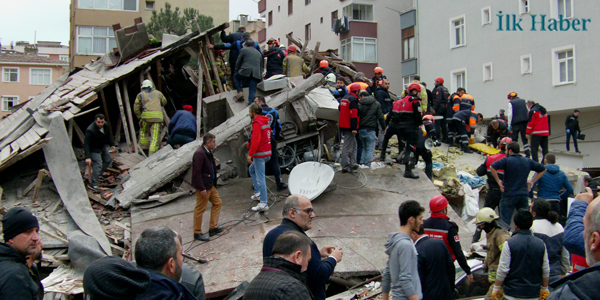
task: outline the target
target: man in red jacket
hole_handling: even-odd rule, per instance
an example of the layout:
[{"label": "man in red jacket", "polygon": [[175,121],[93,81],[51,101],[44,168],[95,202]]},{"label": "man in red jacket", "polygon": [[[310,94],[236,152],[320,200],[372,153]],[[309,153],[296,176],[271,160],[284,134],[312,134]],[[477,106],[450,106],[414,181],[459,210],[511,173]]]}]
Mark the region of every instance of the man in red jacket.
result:
[{"label": "man in red jacket", "polygon": [[255,194],[250,198],[253,200],[260,200],[259,204],[251,209],[254,211],[268,211],[268,202],[265,172],[265,165],[270,159],[272,154],[271,147],[271,129],[268,117],[262,115],[262,108],[258,103],[253,103],[249,108],[249,115],[252,120],[252,126],[251,139],[248,145],[249,151],[247,160],[250,165],[249,170],[253,183]]},{"label": "man in red jacket", "polygon": [[350,85],[349,84],[348,93],[341,99],[339,107],[340,112],[338,125],[339,123],[340,132],[343,138],[342,153],[342,160],[341,164],[343,172],[349,172],[353,169],[358,169],[357,161],[357,146],[356,135],[358,131],[358,95],[361,89],[361,85],[358,83],[354,83]]},{"label": "man in red jacket", "polygon": [[538,162],[538,150],[541,145],[542,151],[542,162],[548,151],[548,147],[549,125],[547,112],[544,107],[532,100],[528,100],[527,105],[529,108],[529,121],[527,125],[526,134],[527,140],[529,138],[532,158],[536,162]]},{"label": "man in red jacket", "polygon": [[[203,137],[203,145],[194,153],[192,169],[192,185],[196,190],[196,205],[194,211],[193,225],[194,233],[194,239],[202,241],[210,241],[210,237],[223,231],[223,227],[218,225],[218,221],[222,203],[216,188],[216,165],[212,151],[216,146],[215,136],[210,133],[206,133]],[[203,215],[207,207],[208,201],[212,204],[208,236],[202,234],[201,228]]]}]

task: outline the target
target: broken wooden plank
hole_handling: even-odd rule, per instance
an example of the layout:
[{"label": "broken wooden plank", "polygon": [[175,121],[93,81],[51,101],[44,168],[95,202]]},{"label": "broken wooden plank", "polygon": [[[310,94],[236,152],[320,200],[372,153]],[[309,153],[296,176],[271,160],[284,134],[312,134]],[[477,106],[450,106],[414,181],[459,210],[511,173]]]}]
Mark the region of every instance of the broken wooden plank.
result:
[{"label": "broken wooden plank", "polygon": [[202,80],[203,74],[203,69],[200,63],[199,64],[198,70],[197,91],[197,102],[196,111],[197,131],[197,135],[196,139],[199,139],[201,136],[202,113],[203,109],[202,104],[203,103],[202,98],[203,84]]},{"label": "broken wooden plank", "polygon": [[115,143],[119,144],[121,140],[122,124],[122,119],[120,118],[118,118],[117,121],[115,133],[114,139]]},{"label": "broken wooden plank", "polygon": [[103,199],[101,195],[98,194],[94,194],[92,191],[88,190],[87,189],[87,194],[89,199],[94,201],[104,206],[106,206],[107,201]]},{"label": "broken wooden plank", "polygon": [[317,56],[320,45],[320,42],[317,42],[315,47],[313,56],[311,60],[311,62],[309,68],[311,70],[309,74],[313,74],[312,73],[315,69],[316,65],[315,64],[316,56]]},{"label": "broken wooden plank", "polygon": [[204,82],[205,85],[206,83],[206,89],[208,94],[211,95],[215,95],[215,93],[214,89],[212,85],[212,82],[210,74],[208,70],[208,67],[206,63],[205,58],[202,47],[200,47],[198,60],[201,67],[203,76],[198,77],[203,78]]},{"label": "broken wooden plank", "polygon": [[204,49],[208,56],[208,60],[212,70],[213,70],[213,74],[216,82],[217,82],[217,86],[220,92],[220,93],[224,92],[224,88],[220,78],[219,76],[219,72],[216,66],[215,60],[214,51],[210,50],[206,48],[206,45],[210,43],[209,38],[208,36],[204,36],[204,41],[203,45]]},{"label": "broken wooden plank", "polygon": [[48,131],[47,129],[43,127],[38,124],[35,124],[32,128],[40,137],[44,136]]},{"label": "broken wooden plank", "polygon": [[123,83],[124,87],[124,91],[123,91],[126,110],[127,110],[127,116],[129,120],[129,126],[131,137],[132,144],[133,148],[133,152],[136,153],[138,152],[137,145],[137,139],[132,114],[132,110],[129,99],[128,88],[127,83],[128,83],[126,78]]},{"label": "broken wooden plank", "polygon": [[[76,114],[72,117],[77,117],[87,114],[91,112],[93,112],[99,109],[100,108],[99,106]],[[73,108],[78,108],[76,109],[80,110],[79,108],[75,107]],[[70,109],[69,112],[73,113]]]},{"label": "broken wooden plank", "polygon": [[46,145],[51,139],[52,138],[46,138],[39,140],[36,144],[21,152],[14,152],[12,153],[10,158],[6,161],[1,163],[0,167],[0,171],[4,170],[5,169],[20,160],[26,157],[32,153],[40,149]]},{"label": "broken wooden plank", "polygon": [[76,122],[73,122],[73,128],[74,128],[77,135],[79,139],[83,146],[85,143],[85,136],[83,132]]},{"label": "broken wooden plank", "polygon": [[109,111],[108,113],[108,108],[104,92],[104,90],[103,88],[100,92],[102,103],[104,110],[105,119],[108,125],[109,130],[110,134],[111,137],[115,137],[112,127],[112,123],[110,120]]},{"label": "broken wooden plank", "polygon": [[78,106],[80,108],[82,108],[88,105],[94,101],[98,98],[98,95],[94,92],[88,94],[83,97],[84,101],[76,106]]},{"label": "broken wooden plank", "polygon": [[120,112],[121,114],[122,125],[124,130],[126,134],[125,135],[127,146],[127,152],[129,153],[131,149],[131,139],[130,139],[128,123],[126,119],[126,115],[125,113],[123,100],[121,96],[121,92],[120,90],[119,83],[118,81],[114,83]]}]

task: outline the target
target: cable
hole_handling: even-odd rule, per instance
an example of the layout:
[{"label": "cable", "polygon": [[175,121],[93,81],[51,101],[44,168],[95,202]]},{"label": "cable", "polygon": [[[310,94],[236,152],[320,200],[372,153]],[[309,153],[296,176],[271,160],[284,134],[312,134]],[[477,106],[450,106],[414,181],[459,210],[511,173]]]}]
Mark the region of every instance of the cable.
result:
[{"label": "cable", "polygon": [[[359,168],[358,172],[352,172],[351,174],[355,176],[357,176],[357,181],[359,177],[360,179],[360,174],[356,175],[357,173],[361,173],[365,178],[365,182],[363,183],[359,186],[354,186],[350,187],[346,186],[343,186],[338,183],[338,187],[345,189],[354,190],[363,188],[368,182],[368,178],[365,173],[361,170]],[[360,183],[360,180],[359,181]]]}]

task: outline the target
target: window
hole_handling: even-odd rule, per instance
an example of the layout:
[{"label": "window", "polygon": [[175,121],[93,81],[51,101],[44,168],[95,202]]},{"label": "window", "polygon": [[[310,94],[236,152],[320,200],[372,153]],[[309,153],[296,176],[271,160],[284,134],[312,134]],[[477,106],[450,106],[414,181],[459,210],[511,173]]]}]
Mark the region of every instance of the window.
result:
[{"label": "window", "polygon": [[146,10],[154,10],[155,8],[155,2],[153,1],[145,1],[145,6]]},{"label": "window", "polygon": [[51,83],[52,71],[50,68],[30,68],[30,85],[48,85]]},{"label": "window", "polygon": [[415,58],[416,56],[415,49],[415,45],[414,26],[402,30],[402,59],[403,61]]},{"label": "window", "polygon": [[273,11],[270,11],[268,14],[268,26],[271,26],[273,23]]},{"label": "window", "polygon": [[320,24],[323,24],[323,17],[320,17]]},{"label": "window", "polygon": [[2,70],[3,75],[2,76],[2,82],[19,82],[19,68],[3,67]]},{"label": "window", "polygon": [[484,82],[493,80],[493,66],[492,62],[490,62],[483,65],[483,80]]},{"label": "window", "polygon": [[77,54],[90,55],[96,54],[101,55],[110,52],[113,48],[117,47],[112,27],[97,27],[77,26]]},{"label": "window", "polygon": [[18,104],[18,101],[19,97],[17,96],[3,96],[1,97],[2,103],[2,111],[10,111],[12,107]]},{"label": "window", "polygon": [[490,6],[482,8],[482,26],[487,25],[492,23],[491,7]]},{"label": "window", "polygon": [[293,13],[293,0],[288,0],[288,15],[294,14]]},{"label": "window", "polygon": [[278,12],[280,12],[280,6],[278,6]]},{"label": "window", "polygon": [[361,4],[351,4],[343,8],[343,15],[347,17],[351,20],[360,21],[374,21],[373,14],[373,5]]},{"label": "window", "polygon": [[338,10],[336,10],[331,13],[331,27],[333,31],[334,28],[334,24],[335,22],[338,18]]},{"label": "window", "polygon": [[309,41],[311,38],[311,25],[310,23],[305,25],[305,41]]},{"label": "window", "polygon": [[49,54],[38,54],[38,56],[42,57],[49,58]]},{"label": "window", "polygon": [[466,45],[465,22],[465,15],[463,15],[450,19],[450,43],[451,48],[461,47]]},{"label": "window", "polygon": [[555,86],[567,84],[571,84],[576,82],[576,65],[575,54],[576,54],[574,45],[557,48],[552,49],[553,67],[553,82]]},{"label": "window", "polygon": [[466,81],[467,72],[466,68],[462,68],[462,69],[451,70],[451,91],[455,91],[460,87],[467,89],[467,79]]},{"label": "window", "polygon": [[414,76],[405,76],[407,77],[403,77],[403,87],[405,91],[407,89],[409,84],[414,80]]},{"label": "window", "polygon": [[68,55],[59,55],[59,60],[61,61],[68,62],[69,60],[69,59]]},{"label": "window", "polygon": [[377,39],[373,38],[353,37],[341,41],[341,49],[343,60],[358,62],[377,63]]},{"label": "window", "polygon": [[[137,0],[79,0],[78,8],[89,9],[95,9],[114,10],[137,11]],[[147,6],[150,1],[146,1],[146,8]]]},{"label": "window", "polygon": [[571,0],[557,0],[558,2],[558,15],[562,15],[566,18],[572,18],[573,16],[573,1]]},{"label": "window", "polygon": [[525,55],[521,56],[521,74],[523,75],[528,74],[532,74],[532,61],[531,54],[527,54],[529,55]]},{"label": "window", "polygon": [[307,5],[311,3],[311,0],[305,0],[305,5]]},{"label": "window", "polygon": [[528,0],[519,0],[519,10],[520,14],[526,14],[530,13],[530,1]]}]

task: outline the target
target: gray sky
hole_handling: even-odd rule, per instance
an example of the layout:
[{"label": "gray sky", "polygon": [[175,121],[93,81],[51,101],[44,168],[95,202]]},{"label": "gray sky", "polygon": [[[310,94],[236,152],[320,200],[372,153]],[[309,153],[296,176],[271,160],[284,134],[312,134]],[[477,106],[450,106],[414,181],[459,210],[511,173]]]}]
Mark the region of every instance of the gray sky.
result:
[{"label": "gray sky", "polygon": [[[23,40],[33,43],[34,39],[34,32],[36,32],[37,40],[48,41],[60,41],[64,45],[68,45],[69,39],[69,10],[70,0],[2,0],[0,12],[0,36],[2,45],[9,45],[11,41],[19,41]],[[230,0],[230,19],[237,19],[238,14],[249,14],[253,20],[259,17],[257,3],[251,0]]]}]

